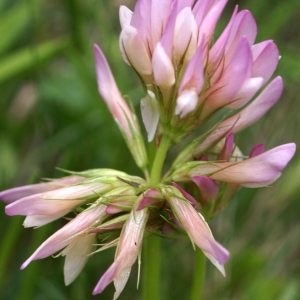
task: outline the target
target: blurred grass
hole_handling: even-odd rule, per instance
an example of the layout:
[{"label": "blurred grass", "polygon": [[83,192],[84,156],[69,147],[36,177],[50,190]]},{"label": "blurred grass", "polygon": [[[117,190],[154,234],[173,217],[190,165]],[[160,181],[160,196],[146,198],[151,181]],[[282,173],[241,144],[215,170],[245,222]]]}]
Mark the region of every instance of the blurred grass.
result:
[{"label": "blurred grass", "polygon": [[[133,1],[112,1],[46,0],[40,1],[2,0],[0,4],[0,120],[0,189],[38,181],[40,177],[61,177],[55,166],[67,169],[78,170],[100,167],[109,167],[140,175],[115,125],[97,91],[92,44],[100,44],[108,59],[122,94],[131,96],[138,112],[138,102],[142,95],[138,80],[131,69],[123,62],[118,47],[118,5],[127,4],[133,9]],[[211,225],[216,238],[231,251],[231,257],[226,266],[227,276],[225,280],[209,263],[204,299],[265,299],[296,300],[299,295],[300,264],[299,259],[300,248],[299,193],[300,158],[297,154],[278,182],[272,187],[258,190],[242,189],[229,206]],[[62,270],[63,258],[50,258],[32,263],[25,271],[18,270],[21,264],[45,238],[62,225],[63,221],[58,221],[37,230],[23,229],[20,225],[22,218],[10,218],[1,213],[0,224],[4,230],[1,236],[0,275],[0,299],[111,299],[113,294],[112,284],[101,296],[91,297],[92,289],[113,259],[114,251],[106,251],[91,258],[79,278],[68,287],[64,287]],[[240,9],[249,9],[256,19],[258,26],[257,42],[267,39],[274,39],[278,46],[282,57],[276,74],[281,74],[285,83],[285,90],[281,100],[263,119],[241,133],[238,138],[242,150],[247,153],[256,143],[265,143],[267,148],[291,141],[299,142],[300,112],[300,48],[299,1],[244,0],[238,2]],[[163,241],[163,266],[162,299],[187,299],[192,276],[194,253],[187,238]],[[120,299],[140,299],[140,292],[136,290],[136,268]],[[229,19],[236,1],[229,1],[221,22],[223,27]]]}]

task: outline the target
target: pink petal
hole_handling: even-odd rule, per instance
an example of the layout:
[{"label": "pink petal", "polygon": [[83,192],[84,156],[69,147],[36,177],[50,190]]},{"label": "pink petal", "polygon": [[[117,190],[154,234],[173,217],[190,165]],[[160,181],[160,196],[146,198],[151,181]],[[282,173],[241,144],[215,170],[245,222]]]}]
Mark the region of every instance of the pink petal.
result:
[{"label": "pink petal", "polygon": [[167,55],[171,60],[172,58],[173,52],[174,36],[175,26],[178,13],[177,9],[178,3],[178,1],[174,1],[171,10],[169,17],[167,21],[165,29],[163,33],[163,35],[160,42]]},{"label": "pink petal", "polygon": [[229,52],[232,54],[233,49],[235,48],[241,38],[245,36],[248,41],[249,45],[253,44],[256,37],[257,32],[257,28],[255,20],[253,16],[250,11],[246,10],[242,10],[244,11],[241,11],[237,14],[233,24],[230,36],[228,42],[227,47]]},{"label": "pink petal", "polygon": [[175,212],[176,216],[192,240],[217,267],[223,272],[223,268],[219,266],[222,265],[228,260],[229,256],[229,252],[225,248],[215,241],[212,235],[208,226],[201,215],[194,209],[190,203],[181,200],[173,196],[169,198],[169,202],[173,211]]},{"label": "pink petal", "polygon": [[72,242],[72,237],[81,232],[87,229],[91,226],[96,222],[100,222],[106,214],[105,212],[106,206],[101,205],[99,206],[85,211],[76,216],[75,218],[51,236],[43,243],[40,246],[22,265],[21,268],[22,269],[26,268],[31,261],[44,258],[53,254],[65,247]]},{"label": "pink petal", "polygon": [[127,60],[134,69],[141,75],[152,75],[152,66],[150,57],[146,48],[142,40],[139,36],[137,31],[134,27],[130,26],[125,26],[121,33],[120,38],[120,44],[122,44],[123,50]]},{"label": "pink petal", "polygon": [[283,89],[283,85],[281,77],[276,77],[262,92],[259,96],[244,109],[237,114],[226,120],[220,124],[220,127],[228,126],[231,122],[231,124],[235,123],[234,128],[231,132],[237,132],[253,124],[259,119],[277,102],[281,95]]},{"label": "pink petal", "polygon": [[149,206],[160,206],[164,203],[159,199],[157,198],[161,197],[161,195],[158,191],[154,189],[151,189],[147,191],[142,199],[139,203],[136,209],[136,211],[139,211]]},{"label": "pink petal", "polygon": [[152,59],[153,70],[155,82],[158,86],[167,87],[174,85],[175,81],[175,71],[172,62],[164,50],[160,43],[158,43],[154,51]]},{"label": "pink petal", "polygon": [[133,203],[132,201],[115,201],[108,205],[107,204],[106,213],[109,214],[115,214],[120,212],[124,212],[125,209],[122,207],[130,207],[134,204]]},{"label": "pink petal", "polygon": [[181,186],[174,182],[172,182],[172,185],[180,191],[186,199],[190,201],[190,202],[195,208],[196,204],[197,206],[198,204],[194,197],[192,196],[184,190]]},{"label": "pink petal", "polygon": [[202,38],[202,36],[206,36],[206,42],[210,41],[213,36],[214,31],[215,27],[226,4],[228,0],[221,0],[217,2],[207,14],[203,20],[199,29],[199,37]]},{"label": "pink petal", "polygon": [[276,77],[263,91],[258,97],[245,108],[238,113],[227,119],[219,124],[215,130],[209,135],[195,151],[194,154],[196,156],[204,151],[210,147],[214,143],[220,139],[224,136],[230,131],[234,133],[240,131],[254,123],[259,119],[277,102],[281,95],[283,89],[283,85],[281,77]]},{"label": "pink petal", "polygon": [[277,48],[276,44],[272,41],[264,41],[264,42],[252,46],[253,62],[253,71],[252,77],[261,77],[265,80],[263,80],[263,84],[265,84],[270,78],[273,74],[278,64],[279,56],[278,48]]},{"label": "pink petal", "polygon": [[129,272],[132,266],[136,260],[140,248],[142,243],[144,230],[149,215],[147,208],[140,211],[132,211],[122,232],[118,246],[114,263],[113,263],[101,278],[97,284],[93,292],[94,295],[100,293],[105,289],[107,285],[120,276],[124,276],[124,272]]},{"label": "pink petal", "polygon": [[218,160],[220,160],[229,161],[232,155],[233,150],[234,146],[234,135],[233,133],[229,133],[226,138],[225,141],[224,146],[219,156]]},{"label": "pink petal", "polygon": [[198,187],[201,193],[201,203],[206,204],[208,204],[215,201],[218,195],[219,191],[219,187],[215,181],[208,177],[202,176],[192,176],[192,179],[194,182]]},{"label": "pink petal", "polygon": [[254,146],[251,151],[249,155],[249,158],[251,158],[261,154],[264,153],[264,144],[258,144]]},{"label": "pink petal", "polygon": [[62,213],[68,212],[78,205],[85,201],[84,199],[78,200],[48,200],[41,198],[41,194],[37,194],[35,195],[23,198],[22,199],[11,204],[6,206],[5,209],[6,214],[10,216],[19,215],[33,216],[34,215],[44,215],[48,216],[55,215]]},{"label": "pink petal", "polygon": [[54,180],[46,183],[42,183],[23,186],[10,189],[0,192],[0,198],[2,201],[10,203],[25,197],[36,194],[48,191],[50,191],[58,189],[65,185],[74,184],[78,183],[84,179],[83,177],[75,176],[69,176],[63,178]]},{"label": "pink petal", "polygon": [[228,41],[228,39],[230,35],[232,26],[235,19],[238,7],[236,4],[234,11],[230,20],[228,24],[225,29],[209,51],[209,58],[212,70],[216,70],[215,69],[219,64],[224,54],[225,48]]},{"label": "pink petal", "polygon": [[138,28],[139,24],[142,23],[146,23],[144,19],[143,21],[143,17],[141,12],[142,10],[142,5],[147,3],[149,5],[150,1],[141,0],[137,0],[135,4],[134,11],[133,9],[133,14],[131,20],[130,25],[136,28]]},{"label": "pink petal", "polygon": [[[164,31],[171,8],[172,0],[163,0],[165,1],[157,0],[152,0],[151,3],[151,24],[152,44],[154,49],[155,47],[160,40],[162,36],[162,32]],[[148,11],[149,15],[150,11]]]},{"label": "pink petal", "polygon": [[[271,184],[279,178],[283,169],[284,169],[295,153],[296,147],[295,143],[290,143],[276,147],[264,153],[237,163],[228,162],[222,163],[211,163],[202,164],[188,172],[189,176],[195,176],[202,175],[207,176],[214,180],[232,183],[237,183],[243,186],[253,188],[266,186]],[[175,176],[174,180],[180,181],[180,179]]]},{"label": "pink petal", "polygon": [[176,19],[176,22],[174,36],[174,62],[176,66],[182,59],[184,56],[184,61],[188,61],[195,53],[197,49],[198,28],[193,15],[190,7],[186,7],[179,13]]},{"label": "pink petal", "polygon": [[195,90],[196,93],[199,94],[202,88],[204,83],[203,66],[202,58],[203,56],[203,44],[202,42],[196,53],[193,57],[189,62],[183,76],[181,81],[180,84],[178,91],[180,95],[184,90],[192,89]]},{"label": "pink petal", "polygon": [[223,72],[222,76],[211,88],[206,91],[202,97],[202,101],[205,100],[205,103],[202,114],[204,119],[206,117],[216,110],[226,105],[230,105],[234,99],[234,97],[242,86],[246,78],[249,69],[249,65],[253,66],[252,65],[252,56],[251,52],[250,47],[246,38],[242,38],[239,43],[233,56],[230,62],[226,68]]},{"label": "pink petal", "polygon": [[138,32],[140,36],[143,40],[145,45],[149,45],[151,52],[152,52],[154,48],[152,44],[151,29],[151,14],[149,13],[151,10],[151,1],[145,0],[138,0],[136,3],[130,25],[136,28],[137,28]]},{"label": "pink petal", "polygon": [[6,214],[10,215],[45,215],[49,216],[65,211],[71,210],[71,209],[85,201],[85,197],[92,195],[103,192],[110,188],[111,185],[105,184],[94,183],[96,184],[90,184],[67,187],[48,192],[37,194],[23,198],[10,204],[5,207]]},{"label": "pink petal", "polygon": [[[114,280],[114,278],[118,277],[122,272],[118,271],[120,267],[119,268],[120,263],[116,261],[115,261],[104,274],[100,279],[95,288],[93,292],[93,295],[95,295],[103,292],[106,287]],[[130,272],[130,271],[125,269],[124,271]]]},{"label": "pink petal", "polygon": [[176,2],[178,3],[178,6],[177,11],[179,12],[183,10],[184,8],[188,7],[192,7],[195,1],[196,0],[187,0],[183,1],[175,0],[172,5]]},{"label": "pink petal", "polygon": [[237,109],[241,107],[247,103],[258,91],[262,86],[264,81],[262,77],[258,77],[256,78],[252,78],[246,79],[238,92],[234,97],[235,99],[228,107],[235,109]]},{"label": "pink petal", "polygon": [[[210,8],[214,5],[216,1],[214,0],[203,0],[201,1],[197,1],[194,6],[193,11],[194,16],[198,26],[199,28],[205,16],[208,12]],[[183,2],[185,1],[180,1]]]},{"label": "pink petal", "polygon": [[98,89],[100,94],[103,98],[111,113],[117,122],[121,127],[127,136],[130,141],[132,138],[128,122],[128,118],[131,124],[134,124],[132,112],[130,110],[125,101],[122,97],[118,89],[106,59],[101,50],[97,45],[94,45],[94,51],[96,63],[96,69],[98,85]]}]

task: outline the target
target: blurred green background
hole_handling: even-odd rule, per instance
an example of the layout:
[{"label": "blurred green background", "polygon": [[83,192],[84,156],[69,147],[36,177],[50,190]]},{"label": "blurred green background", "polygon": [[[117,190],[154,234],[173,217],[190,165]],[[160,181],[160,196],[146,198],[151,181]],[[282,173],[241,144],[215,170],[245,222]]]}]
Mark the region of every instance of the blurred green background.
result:
[{"label": "blurred green background", "polygon": [[[54,178],[62,175],[55,167],[80,171],[91,168],[108,167],[122,170],[134,174],[139,173],[113,120],[97,92],[92,45],[97,42],[106,54],[122,94],[131,96],[138,112],[138,103],[143,94],[137,77],[122,60],[118,46],[118,36],[120,29],[118,18],[118,6],[123,3],[133,9],[134,1],[74,0],[0,0],[0,189],[38,182],[42,178]],[[211,264],[207,262],[207,276],[204,299],[269,299],[292,300],[300,299],[300,183],[300,158],[298,153],[280,179],[272,187],[261,189],[244,189],[239,192],[226,210],[210,223],[216,239],[229,249],[232,256],[226,265],[227,277],[223,278]],[[0,225],[2,233],[0,237],[0,299],[43,300],[112,299],[114,289],[112,284],[101,295],[91,296],[92,289],[113,259],[114,249],[97,254],[91,258],[78,279],[67,288],[63,282],[63,258],[49,258],[31,263],[23,272],[18,268],[46,238],[63,224],[63,219],[37,229],[26,229],[22,227],[23,217],[8,217],[3,213],[5,204],[1,203]],[[267,149],[283,143],[300,141],[300,18],[300,0],[294,0],[250,0],[232,1],[228,3],[217,28],[217,34],[225,27],[236,3],[242,9],[250,9],[258,23],[258,35],[256,42],[271,39],[275,40],[282,56],[276,74],[284,77],[285,89],[281,99],[264,118],[238,135],[241,150],[248,154],[254,144],[264,143]],[[162,299],[188,299],[193,273],[194,254],[189,239],[184,238],[163,241]],[[136,291],[137,271],[135,265],[128,283],[120,299],[141,299],[141,290]]]}]

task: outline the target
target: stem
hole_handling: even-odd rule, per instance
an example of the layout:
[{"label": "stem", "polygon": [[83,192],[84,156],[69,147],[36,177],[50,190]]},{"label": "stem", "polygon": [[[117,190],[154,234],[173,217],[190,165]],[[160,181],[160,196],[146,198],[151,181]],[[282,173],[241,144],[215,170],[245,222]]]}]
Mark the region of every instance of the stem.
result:
[{"label": "stem", "polygon": [[[143,300],[160,300],[160,280],[161,268],[160,245],[161,241],[159,237],[152,234],[146,238],[144,242],[143,257],[143,272],[144,272],[142,280],[143,280]],[[163,136],[159,147],[156,153],[153,163],[150,175],[150,185],[155,186],[161,181],[161,175],[164,163],[170,144],[170,140]]]},{"label": "stem", "polygon": [[202,298],[202,294],[204,285],[205,273],[205,268],[206,260],[205,256],[202,251],[198,248],[196,248],[196,255],[193,282],[191,295],[190,300],[201,300]]},{"label": "stem", "polygon": [[168,150],[170,145],[170,139],[164,136],[162,138],[158,149],[153,163],[150,175],[150,184],[152,185],[156,185],[160,182],[161,178],[161,174],[163,166],[166,156]]},{"label": "stem", "polygon": [[148,154],[149,166],[152,166],[155,158],[156,152],[156,145],[155,138],[153,141],[149,143],[147,148],[148,148],[147,150]]},{"label": "stem", "polygon": [[143,279],[143,300],[160,300],[160,271],[161,267],[160,246],[161,241],[159,237],[152,234],[144,240],[144,249],[143,253],[144,257],[143,264],[144,265],[143,272],[144,270]]}]

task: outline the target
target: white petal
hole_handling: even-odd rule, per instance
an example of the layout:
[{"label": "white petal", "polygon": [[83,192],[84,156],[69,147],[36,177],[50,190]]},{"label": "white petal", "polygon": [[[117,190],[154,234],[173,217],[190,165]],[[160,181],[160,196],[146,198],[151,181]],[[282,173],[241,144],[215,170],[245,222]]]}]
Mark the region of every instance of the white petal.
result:
[{"label": "white petal", "polygon": [[142,39],[139,35],[136,28],[129,25],[124,27],[121,33],[119,42],[120,44],[120,48],[122,53],[123,59],[131,65],[139,74],[146,75],[152,75],[152,65],[150,57]]},{"label": "white petal", "polygon": [[146,97],[141,100],[141,111],[142,117],[146,130],[148,134],[148,142],[152,141],[154,137],[158,123],[159,119],[159,114],[157,100],[156,101],[155,95],[152,91],[148,91]]},{"label": "white petal", "polygon": [[131,270],[131,268],[130,268],[126,270],[119,276],[114,280],[114,285],[116,290],[114,294],[113,300],[116,300],[119,296],[123,290],[128,280]]},{"label": "white petal", "polygon": [[131,20],[132,18],[133,12],[125,6],[123,5],[121,5],[119,11],[119,15],[121,27],[123,29],[125,26],[130,25]]},{"label": "white petal", "polygon": [[205,255],[214,265],[221,273],[225,278],[226,276],[224,265],[220,264],[213,256],[208,253],[204,251],[203,252]]},{"label": "white petal", "polygon": [[170,87],[170,86],[174,85],[175,81],[175,72],[173,64],[170,58],[162,46],[161,43],[158,43],[155,48],[152,58],[152,63],[155,82],[158,86]]},{"label": "white petal", "polygon": [[86,263],[88,259],[88,255],[93,251],[94,245],[96,241],[96,234],[85,234],[74,238],[70,244],[63,250],[62,255],[66,255],[64,267],[64,277],[65,285],[68,285],[74,281],[81,271]]},{"label": "white petal", "polygon": [[186,61],[190,60],[191,57],[195,54],[197,47],[197,43],[198,29],[197,24],[191,11],[191,7],[186,7],[179,13],[176,19],[176,22],[174,36],[174,49],[175,63],[179,63],[180,59],[184,56]]},{"label": "white petal", "polygon": [[25,228],[32,227],[36,227],[44,225],[49,223],[60,218],[68,213],[70,211],[69,209],[60,212],[56,214],[48,215],[28,215],[25,219],[23,223],[23,225]]},{"label": "white petal", "polygon": [[180,115],[181,118],[185,117],[188,113],[192,112],[196,107],[198,102],[198,96],[196,92],[192,90],[185,90],[187,91],[183,91],[177,99],[177,103],[175,113],[177,115],[181,114]]}]

